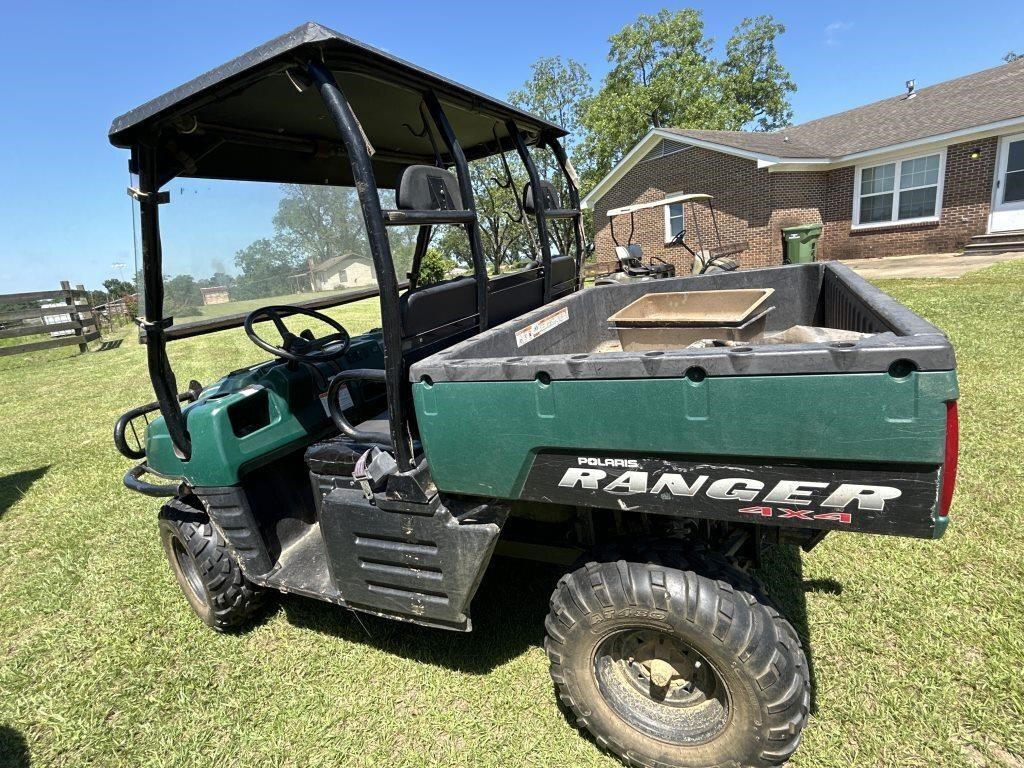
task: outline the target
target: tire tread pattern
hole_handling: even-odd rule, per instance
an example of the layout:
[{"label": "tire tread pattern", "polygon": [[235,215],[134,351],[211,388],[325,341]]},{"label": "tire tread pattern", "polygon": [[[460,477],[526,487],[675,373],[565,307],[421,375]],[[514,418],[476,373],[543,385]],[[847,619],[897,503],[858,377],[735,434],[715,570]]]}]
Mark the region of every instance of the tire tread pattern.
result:
[{"label": "tire tread pattern", "polygon": [[672,764],[630,751],[615,735],[594,729],[586,703],[574,700],[571,686],[567,685],[565,660],[572,650],[567,644],[570,630],[578,623],[586,621],[594,603],[606,608],[641,606],[674,611],[688,621],[705,627],[715,638],[731,647],[747,673],[760,686],[765,718],[756,724],[760,737],[760,748],[739,763],[731,759],[714,764],[720,768],[767,768],[782,764],[796,751],[810,708],[809,669],[799,637],[757,580],[721,554],[697,542],[633,542],[598,553],[596,558],[561,578],[550,600],[545,647],[559,700],[574,717],[577,726],[588,731],[600,747],[616,755],[633,768],[669,768]]},{"label": "tire tread pattern", "polygon": [[201,579],[206,589],[211,607],[209,624],[215,631],[226,632],[237,629],[248,622],[263,606],[266,595],[265,590],[246,579],[225,541],[206,514],[180,504],[165,506],[159,516],[161,523],[176,529],[188,551],[196,561]]}]

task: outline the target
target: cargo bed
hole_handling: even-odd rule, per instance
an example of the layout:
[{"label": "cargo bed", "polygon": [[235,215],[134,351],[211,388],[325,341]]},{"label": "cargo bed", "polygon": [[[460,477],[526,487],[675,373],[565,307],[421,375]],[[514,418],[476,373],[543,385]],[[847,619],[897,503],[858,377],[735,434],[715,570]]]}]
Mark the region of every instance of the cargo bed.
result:
[{"label": "cargo bed", "polygon": [[[835,529],[925,537],[942,535],[946,520],[941,494],[958,394],[953,350],[943,333],[839,264],[816,263],[586,289],[504,324],[413,365],[410,372],[420,438],[437,488],[452,493],[791,527]],[[772,287],[766,335],[801,325],[871,334],[853,341],[767,344],[757,340],[730,347],[693,347],[643,352],[613,351],[617,340],[607,318],[648,292]]]},{"label": "cargo bed", "polygon": [[[709,375],[761,375],[811,373],[885,372],[896,361],[909,361],[918,371],[938,371],[955,369],[954,349],[941,331],[840,264],[825,262],[591,288],[568,296],[447,349],[411,366],[410,377],[415,382],[427,377],[433,381],[527,380],[541,373],[553,379],[592,379],[670,377],[682,375],[689,366],[699,366]],[[827,342],[731,348],[686,348],[649,352],[622,352],[608,318],[643,295],[656,292],[711,290],[729,288],[774,288],[774,293],[764,306],[774,306],[767,322],[766,332],[780,331],[798,324],[876,334],[856,342]]]}]

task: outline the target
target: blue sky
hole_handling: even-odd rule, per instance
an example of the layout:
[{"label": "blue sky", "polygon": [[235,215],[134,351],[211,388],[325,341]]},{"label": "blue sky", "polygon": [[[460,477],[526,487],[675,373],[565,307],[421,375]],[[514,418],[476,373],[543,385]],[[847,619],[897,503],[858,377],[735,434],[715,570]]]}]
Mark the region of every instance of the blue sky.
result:
[{"label": "blue sky", "polygon": [[[130,203],[125,194],[127,153],[106,143],[111,118],[308,19],[317,21],[483,91],[503,96],[528,76],[530,63],[542,55],[562,55],[583,61],[597,82],[606,70],[607,37],[640,14],[687,4],[521,0],[512,5],[446,0],[443,21],[435,3],[391,1],[389,8],[404,18],[388,26],[380,3],[357,2],[138,3],[51,3],[2,0],[0,40],[0,293],[54,288],[62,278],[94,287],[119,272],[110,265],[134,262]],[[1006,50],[1024,51],[1024,3],[1010,2],[972,6],[957,2],[766,3],[718,2],[702,6],[708,32],[723,43],[741,17],[769,12],[789,27],[780,42],[781,57],[800,89],[792,98],[797,123],[900,92],[906,79],[915,78],[919,87],[999,64]],[[236,192],[200,182],[172,183],[172,205],[162,207],[168,262],[204,275],[217,263],[230,265],[234,251],[270,231],[276,190],[257,187],[241,193],[245,211],[240,211]]]}]

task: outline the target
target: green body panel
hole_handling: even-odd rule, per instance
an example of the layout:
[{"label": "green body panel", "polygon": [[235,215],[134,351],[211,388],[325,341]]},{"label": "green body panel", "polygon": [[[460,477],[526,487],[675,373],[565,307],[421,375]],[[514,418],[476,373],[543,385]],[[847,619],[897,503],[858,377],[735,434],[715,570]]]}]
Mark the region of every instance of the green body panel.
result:
[{"label": "green body panel", "polygon": [[[162,418],[154,419],[147,432],[146,453],[148,466],[160,474],[187,479],[194,486],[227,486],[237,484],[243,470],[272,459],[320,437],[328,430],[329,422],[309,374],[304,368],[291,373],[282,365],[272,367],[266,366],[226,377],[204,392],[202,398],[186,407],[186,422],[192,445],[191,459],[185,463],[176,455]],[[266,391],[267,424],[247,434],[237,435],[232,425],[231,414],[232,408],[245,407],[243,401],[256,397],[263,398]]]},{"label": "green body panel", "polygon": [[[264,364],[231,373],[204,390],[200,399],[184,408],[192,449],[191,459],[185,462],[176,455],[162,417],[154,418],[146,432],[146,462],[153,471],[169,477],[183,477],[193,486],[229,486],[239,483],[242,473],[324,437],[334,429],[320,397],[326,390],[327,377],[339,369],[326,367],[317,379],[306,364],[291,368],[275,360]],[[383,352],[380,332],[370,332],[354,339],[341,367],[383,367]],[[247,404],[256,406],[250,413],[265,413],[265,425],[239,435],[231,415],[238,422],[239,409],[245,409]],[[361,399],[359,385],[352,385],[358,406]]]},{"label": "green body panel", "polygon": [[763,457],[781,460],[792,459],[939,464],[943,463],[947,401],[958,398],[956,371],[913,373],[898,379],[886,373],[731,377],[709,377],[697,383],[688,379],[593,380],[417,383],[412,388],[421,439],[435,483],[442,491],[517,499],[538,449],[559,449],[707,456]]}]

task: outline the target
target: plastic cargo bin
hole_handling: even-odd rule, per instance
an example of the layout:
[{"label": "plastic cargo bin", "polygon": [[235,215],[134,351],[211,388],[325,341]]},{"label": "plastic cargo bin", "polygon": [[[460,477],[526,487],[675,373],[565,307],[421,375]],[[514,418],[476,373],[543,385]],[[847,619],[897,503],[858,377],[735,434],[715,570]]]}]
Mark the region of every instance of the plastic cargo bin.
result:
[{"label": "plastic cargo bin", "polygon": [[631,303],[607,319],[616,326],[629,327],[656,325],[661,326],[698,326],[737,325],[747,320],[774,292],[774,288],[762,289],[744,289],[649,293]]},{"label": "plastic cargo bin", "polygon": [[636,300],[608,318],[619,338],[623,351],[654,350],[680,348],[702,339],[718,339],[736,341],[752,340],[762,335],[771,307],[755,314],[775,291],[769,288],[681,292],[650,293]]},{"label": "plastic cargo bin", "polygon": [[711,339],[729,341],[752,341],[763,336],[767,318],[775,307],[769,307],[743,323],[731,326],[615,326],[622,351],[638,351],[680,349],[703,339]]}]

